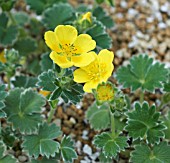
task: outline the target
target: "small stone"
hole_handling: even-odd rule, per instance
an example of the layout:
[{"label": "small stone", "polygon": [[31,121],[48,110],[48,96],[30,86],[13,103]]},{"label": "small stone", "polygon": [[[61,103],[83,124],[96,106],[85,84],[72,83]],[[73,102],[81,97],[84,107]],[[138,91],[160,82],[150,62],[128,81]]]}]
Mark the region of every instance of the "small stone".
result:
[{"label": "small stone", "polygon": [[92,155],[92,150],[90,146],[86,144],[85,144],[83,148],[83,152],[89,155]]},{"label": "small stone", "polygon": [[58,126],[60,127],[61,125],[61,119],[56,119],[52,122],[54,123]]},{"label": "small stone", "polygon": [[167,26],[165,23],[161,22],[158,24],[158,26],[160,29],[164,29],[168,27]]},{"label": "small stone", "polygon": [[76,120],[72,117],[68,120],[73,124],[76,124]]},{"label": "small stone", "polygon": [[93,154],[89,157],[93,160],[96,160],[100,154],[101,153],[97,152]]},{"label": "small stone", "polygon": [[18,160],[21,162],[25,162],[27,159],[27,157],[22,155],[18,157]]}]

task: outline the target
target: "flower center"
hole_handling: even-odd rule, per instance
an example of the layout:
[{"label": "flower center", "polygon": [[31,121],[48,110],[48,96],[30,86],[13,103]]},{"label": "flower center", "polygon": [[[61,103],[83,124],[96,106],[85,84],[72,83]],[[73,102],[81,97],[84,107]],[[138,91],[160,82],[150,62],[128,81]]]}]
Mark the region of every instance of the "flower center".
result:
[{"label": "flower center", "polygon": [[60,51],[59,55],[63,55],[67,57],[67,59],[71,61],[71,57],[74,56],[80,55],[79,53],[78,55],[77,48],[74,48],[76,47],[72,44],[73,45],[69,44],[61,44],[63,45],[60,44],[61,53]]}]

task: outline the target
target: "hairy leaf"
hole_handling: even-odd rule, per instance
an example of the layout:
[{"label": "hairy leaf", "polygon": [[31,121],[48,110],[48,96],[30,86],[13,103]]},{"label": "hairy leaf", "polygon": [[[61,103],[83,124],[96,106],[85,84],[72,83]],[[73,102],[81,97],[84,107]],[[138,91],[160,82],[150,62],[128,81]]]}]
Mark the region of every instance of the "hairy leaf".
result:
[{"label": "hairy leaf", "polygon": [[143,89],[141,90],[146,90],[150,92],[152,92],[156,89],[154,88],[161,88],[162,86],[162,82],[166,81],[166,79],[167,69],[163,66],[165,65],[158,62],[156,62],[154,63],[152,58],[149,58],[148,55],[138,55],[133,57],[130,59],[130,63],[127,67],[123,66],[119,68],[116,74],[116,77],[119,83],[123,84],[123,87],[126,88],[130,87],[132,90],[133,91],[134,91],[139,88]]},{"label": "hairy leaf", "polygon": [[138,145],[135,147],[135,151],[132,152],[131,157],[131,161],[134,163],[168,163],[170,160],[170,154],[169,156],[170,150],[170,146],[166,143],[168,142],[162,142],[159,144],[154,146],[153,149],[149,149],[151,148],[146,145],[147,144]]},{"label": "hairy leaf", "polygon": [[159,113],[155,112],[156,109],[154,105],[149,108],[149,106],[147,102],[145,102],[141,105],[138,103],[135,104],[135,110],[134,110],[131,112],[127,113],[128,119],[127,126],[124,128],[129,132],[129,136],[131,136],[135,140],[138,138],[145,139],[150,143],[152,144],[159,143],[160,139],[164,137],[164,134],[163,129],[164,131],[166,127],[158,120],[160,115]]},{"label": "hairy leaf", "polygon": [[3,156],[4,158],[4,155],[6,148],[5,144],[1,141],[0,142],[0,160]]},{"label": "hairy leaf", "polygon": [[109,48],[111,47],[111,43],[112,41],[110,37],[106,32],[105,26],[100,22],[98,21],[96,21],[94,26],[92,27],[88,30],[87,31],[86,33],[90,35],[96,42],[97,48],[100,49]]},{"label": "hairy leaf", "polygon": [[30,5],[31,9],[35,10],[37,14],[41,14],[46,8],[50,7],[54,4],[60,2],[64,2],[67,0],[56,0],[58,1],[54,0],[35,0],[37,1],[33,0],[26,0],[27,4]]},{"label": "hairy leaf", "polygon": [[68,137],[64,136],[61,142],[60,148],[61,150],[61,155],[64,162],[73,162],[73,160],[77,158],[77,155],[75,151],[73,146],[73,142],[69,136]]},{"label": "hairy leaf", "polygon": [[170,111],[169,111],[167,116],[164,118],[163,119],[164,122],[167,128],[164,130],[165,136],[166,139],[170,139]]},{"label": "hairy leaf", "polygon": [[6,156],[0,159],[0,163],[13,163],[18,161],[13,157],[14,156],[9,155]]},{"label": "hairy leaf", "polygon": [[5,97],[6,99],[7,93],[5,90],[5,85],[0,85],[0,118],[2,118],[6,116],[5,112],[1,109],[5,107],[4,101]]},{"label": "hairy leaf", "polygon": [[105,157],[111,157],[109,158],[116,157],[117,153],[118,153],[122,150],[128,146],[127,141],[128,139],[127,138],[123,136],[115,137],[115,138],[111,136],[111,133],[105,132],[101,133],[103,134],[97,135],[96,135],[94,139],[94,143],[95,145],[103,150],[103,153]]},{"label": "hairy leaf", "polygon": [[17,88],[15,89],[10,91],[10,92],[5,101],[6,106],[5,106],[4,110],[8,116],[8,121],[12,123],[13,124],[13,128],[17,129],[18,128],[23,134],[24,132],[29,133],[35,131],[37,128],[39,123],[41,122],[42,118],[40,112],[41,114],[41,108],[44,104],[45,106],[45,99],[40,95],[36,92],[30,89],[27,89],[25,90],[21,88]]},{"label": "hairy leaf", "polygon": [[[61,3],[59,4],[55,4],[50,8],[48,8],[44,11],[42,16],[43,18],[42,20],[45,26],[49,29],[54,29],[57,25],[66,24],[66,23],[73,15],[73,11],[72,7],[68,3],[64,4],[65,3]],[[57,15],[57,19],[56,17]]]},{"label": "hairy leaf", "polygon": [[42,55],[40,63],[41,67],[41,70],[44,71],[48,71],[48,70],[53,68],[53,63],[49,56],[49,53],[46,53]]},{"label": "hairy leaf", "polygon": [[93,17],[94,15],[97,19],[98,20],[102,22],[107,28],[109,28],[113,27],[114,23],[112,18],[109,16],[107,14],[103,9],[102,7],[98,6],[98,7],[94,9],[93,13]]},{"label": "hairy leaf", "polygon": [[54,83],[56,78],[55,73],[51,70],[49,70],[46,72],[41,73],[38,77],[38,81],[39,80],[37,84],[40,88],[41,86],[43,90],[50,91],[54,91],[56,87],[56,85]]},{"label": "hairy leaf", "polygon": [[20,54],[20,55],[25,56],[26,56],[35,51],[37,47],[37,44],[35,40],[29,37],[25,38],[23,38],[19,40],[14,44],[14,48],[18,50]]},{"label": "hairy leaf", "polygon": [[22,75],[18,76],[15,77],[17,78],[13,81],[11,82],[13,83],[15,87],[24,87],[22,88],[36,87],[36,84],[38,80],[36,77],[33,77]]},{"label": "hairy leaf", "polygon": [[28,151],[30,156],[32,156],[32,155],[36,158],[41,154],[42,156],[46,156],[48,159],[50,156],[54,157],[56,152],[59,152],[59,143],[53,140],[54,139],[61,135],[61,131],[60,131],[59,127],[54,124],[48,125],[47,123],[43,123],[45,124],[40,125],[37,134],[35,134],[24,136],[24,140],[23,144],[24,150],[26,150]]},{"label": "hairy leaf", "polygon": [[5,13],[1,13],[3,14],[0,14],[0,23],[1,21],[0,26],[0,46],[5,47],[9,45],[11,45],[16,41],[18,33],[18,30],[16,26],[12,25],[8,26],[8,18],[6,14]]},{"label": "hairy leaf", "polygon": [[108,106],[105,104],[104,104],[101,106],[100,107],[96,105],[96,103],[93,104],[93,105],[89,107],[87,112],[86,115],[87,119],[88,119],[91,126],[93,128],[96,130],[99,130],[108,128],[110,124],[109,106]]}]

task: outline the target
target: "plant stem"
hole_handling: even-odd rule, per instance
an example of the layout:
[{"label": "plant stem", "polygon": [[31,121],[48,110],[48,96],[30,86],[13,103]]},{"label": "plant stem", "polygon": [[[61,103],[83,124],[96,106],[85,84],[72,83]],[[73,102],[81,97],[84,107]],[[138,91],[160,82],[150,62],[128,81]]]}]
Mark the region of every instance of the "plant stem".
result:
[{"label": "plant stem", "polygon": [[111,133],[114,138],[115,136],[115,124],[114,113],[112,113],[111,109],[111,105],[110,107],[110,111],[111,125]]},{"label": "plant stem", "polygon": [[50,112],[47,122],[50,123],[55,112],[55,110],[56,109],[52,108],[51,107]]},{"label": "plant stem", "polygon": [[144,93],[141,89],[140,96],[140,103],[143,103],[144,99]]},{"label": "plant stem", "polygon": [[58,104],[59,100],[52,100],[54,101],[49,101],[50,105],[50,112],[47,122],[50,123],[55,112],[57,104]]},{"label": "plant stem", "polygon": [[17,24],[13,16],[10,11],[8,12],[7,12],[9,17],[14,25],[16,25]]},{"label": "plant stem", "polygon": [[8,89],[9,91],[11,89],[10,76],[8,74],[7,77]]}]

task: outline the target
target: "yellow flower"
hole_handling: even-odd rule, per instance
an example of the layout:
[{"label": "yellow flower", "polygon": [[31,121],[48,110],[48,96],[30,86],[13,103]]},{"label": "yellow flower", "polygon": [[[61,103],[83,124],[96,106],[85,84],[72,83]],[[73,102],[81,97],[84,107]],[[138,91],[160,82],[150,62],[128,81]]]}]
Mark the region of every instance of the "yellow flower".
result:
[{"label": "yellow flower", "polygon": [[91,17],[91,12],[88,12],[83,15],[82,16],[81,21],[86,20],[90,22],[91,23],[92,22]]},{"label": "yellow flower", "polygon": [[99,83],[106,82],[107,80],[111,75],[114,67],[112,63],[113,61],[114,56],[113,52],[107,51],[109,50],[103,49],[105,50],[101,50],[98,55],[94,53],[93,54],[95,58],[95,60],[91,63],[88,65],[84,67],[82,67],[74,71],[74,81],[78,83],[85,83],[84,87],[83,88],[85,92],[92,92],[92,89],[96,89],[96,88]]},{"label": "yellow flower", "polygon": [[49,91],[39,90],[39,94],[40,94],[46,97],[47,96],[52,92]]},{"label": "yellow flower", "polygon": [[106,82],[108,83],[103,83],[98,85],[96,90],[95,91],[96,97],[99,102],[101,102],[110,101],[114,99],[114,96],[115,92],[113,86],[110,82]]},{"label": "yellow flower", "polygon": [[61,67],[63,68],[67,68],[73,66],[73,65],[78,67],[85,66],[92,62],[95,59],[93,55],[91,54],[94,52],[88,52],[92,50],[96,47],[96,42],[93,40],[92,39],[90,35],[86,34],[81,34],[77,36],[77,30],[73,26],[67,25],[60,25],[55,28],[54,32],[52,31],[47,31],[45,34],[45,38],[46,44],[50,47],[52,51],[50,54],[50,58],[57,64]]},{"label": "yellow flower", "polygon": [[4,50],[0,52],[0,62],[5,63],[6,63],[6,59],[4,55],[5,55]]}]

